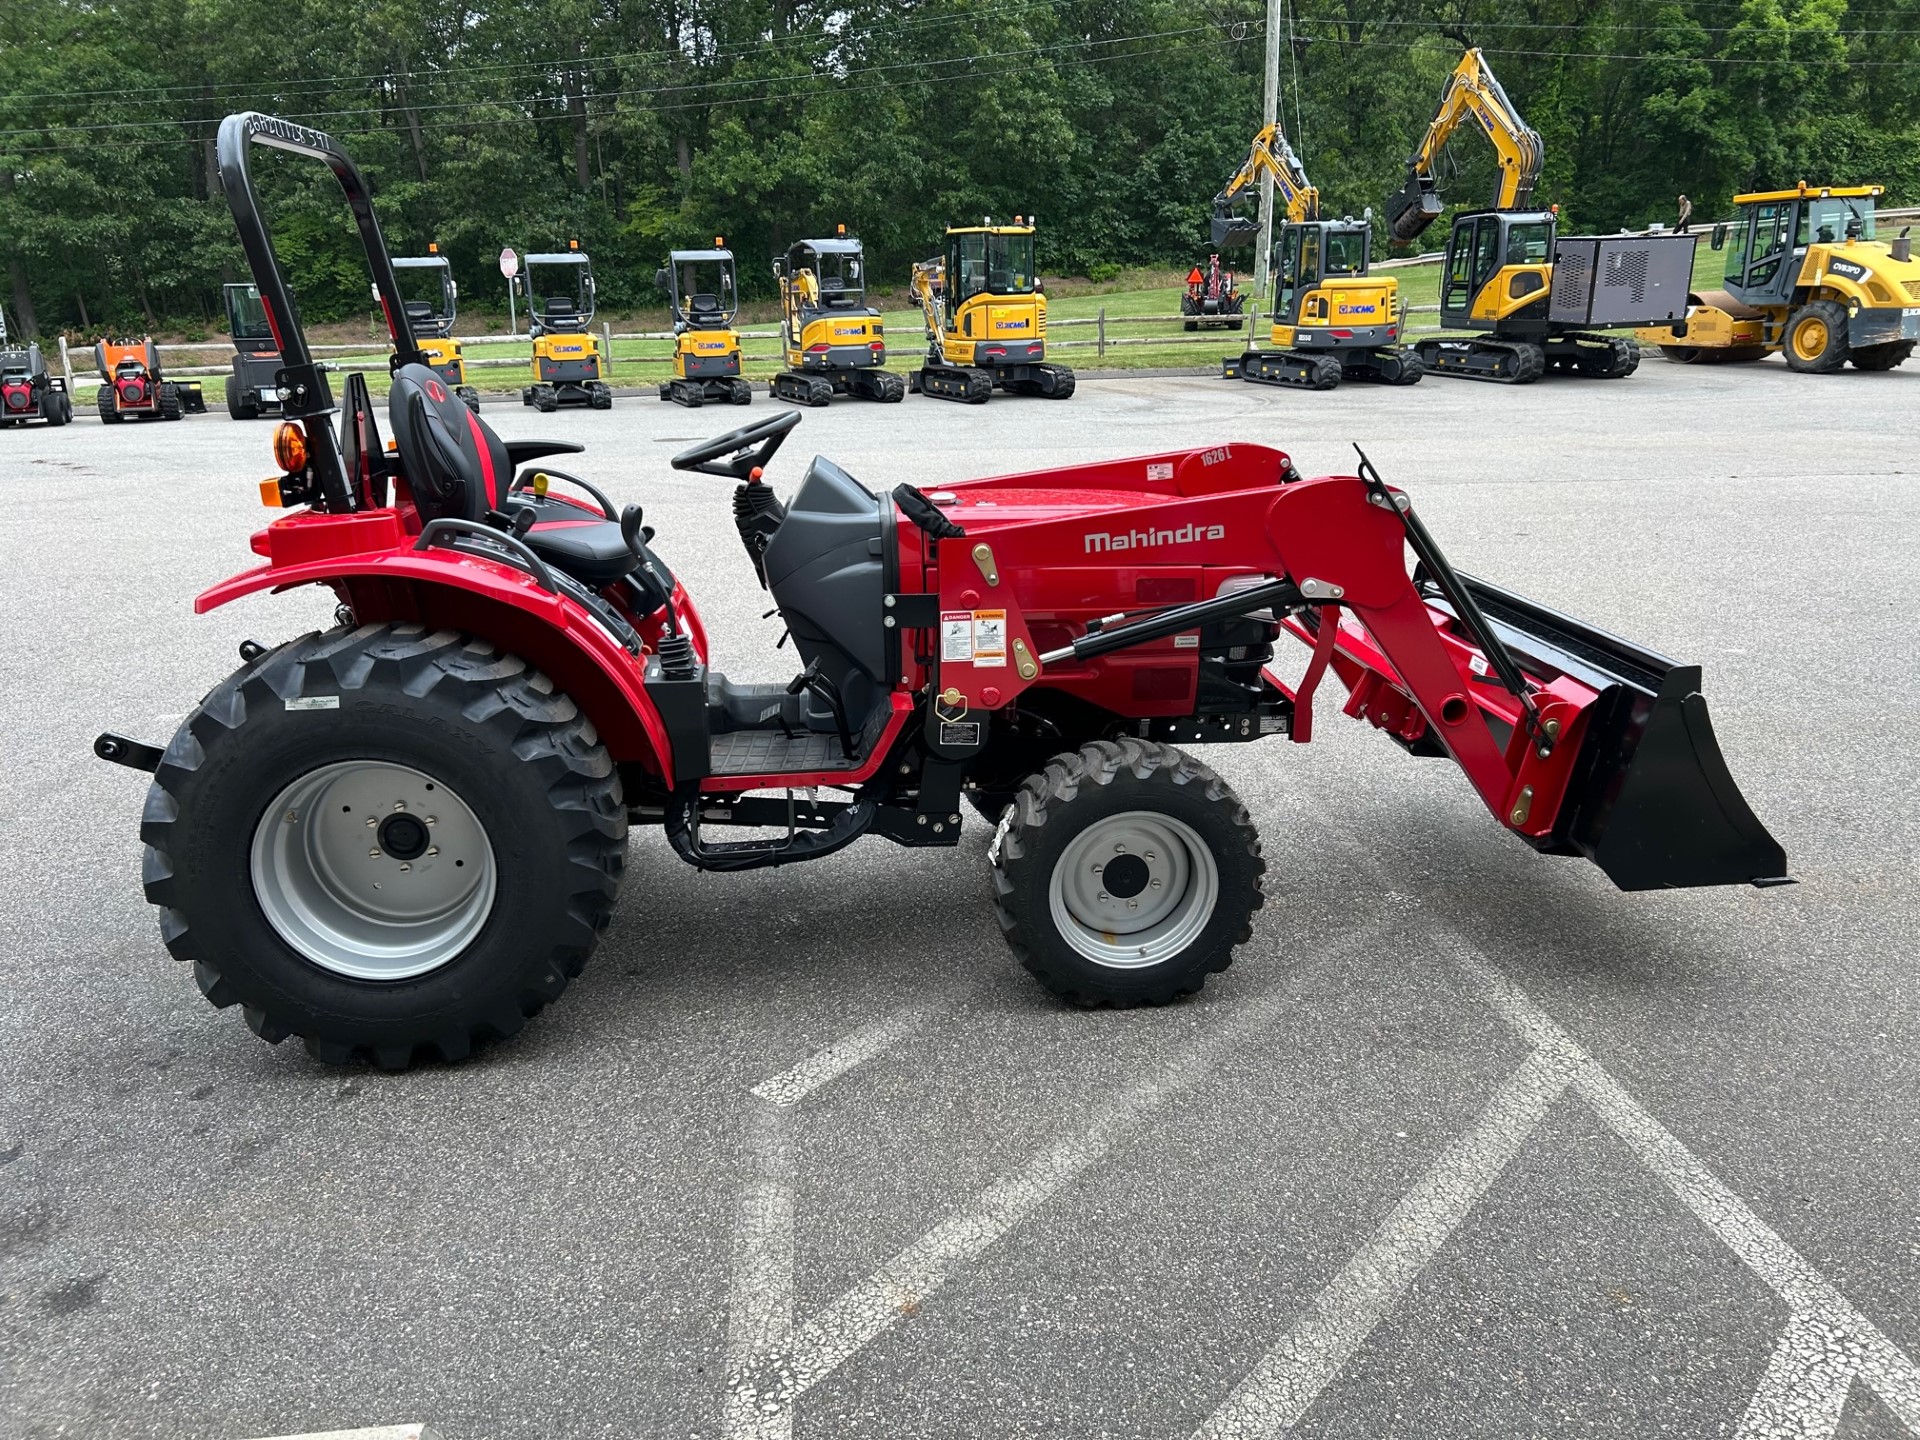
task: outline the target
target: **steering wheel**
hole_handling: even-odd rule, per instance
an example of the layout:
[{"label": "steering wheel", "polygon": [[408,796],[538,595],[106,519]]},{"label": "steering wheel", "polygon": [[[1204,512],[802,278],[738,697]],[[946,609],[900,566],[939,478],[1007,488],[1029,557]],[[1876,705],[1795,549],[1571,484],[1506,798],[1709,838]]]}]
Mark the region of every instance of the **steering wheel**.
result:
[{"label": "steering wheel", "polygon": [[757,467],[763,469],[802,417],[798,410],[788,410],[757,423],[737,429],[688,449],[672,457],[670,464],[674,469],[719,475],[744,482]]}]

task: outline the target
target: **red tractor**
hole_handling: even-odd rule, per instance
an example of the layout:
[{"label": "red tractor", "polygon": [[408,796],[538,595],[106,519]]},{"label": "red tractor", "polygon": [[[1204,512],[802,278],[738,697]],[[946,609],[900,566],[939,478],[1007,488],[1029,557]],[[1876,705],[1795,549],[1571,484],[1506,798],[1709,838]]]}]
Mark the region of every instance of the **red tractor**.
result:
[{"label": "red tractor", "polygon": [[206,406],[199,381],[174,382],[167,379],[161,371],[157,347],[149,337],[141,341],[100,341],[95,346],[96,364],[103,381],[97,392],[97,407],[102,423],[117,423],[127,418],[177,420],[185,413],[204,413]]},{"label": "red tractor", "polygon": [[[95,753],[153,775],[142,821],[145,886],[166,943],[215,1006],[237,1006],[265,1040],[301,1035],[318,1058],[404,1067],[422,1053],[458,1061],[480,1042],[513,1034],[578,976],[613,913],[630,826],[657,826],[685,864],[725,873],[807,862],[874,836],[902,846],[954,848],[972,810],[997,828],[989,850],[999,921],[1015,954],[1048,988],[1078,1005],[1163,1003],[1198,990],[1250,936],[1266,870],[1255,824],[1227,784],[1184,746],[1309,741],[1317,689],[1331,675],[1346,693],[1344,709],[1414,755],[1452,759],[1496,822],[1536,851],[1592,858],[1623,889],[1781,881],[1787,861],[1728,776],[1699,692],[1700,672],[1450,569],[1406,496],[1371,473],[1304,478],[1281,450],[1235,443],[919,490],[873,491],[826,458],[813,458],[784,502],[765,477],[800,415],[787,411],[684,451],[673,466],[727,480],[745,561],[791,629],[800,669],[788,683],[741,684],[712,669],[702,616],[640,513],[547,463],[577,444],[500,440],[421,359],[362,177],[327,135],[246,113],[225,120],[217,141],[222,177],[261,294],[284,341],[287,409],[264,498],[292,510],[252,537],[261,563],[200,595],[199,612],[259,593],[320,585],[339,600],[335,627],[243,653],[161,749],[107,733]],[[386,445],[363,376],[349,376],[338,411],[267,241],[247,168],[255,141],[326,162],[347,191],[396,349]],[[1275,665],[1280,641],[1299,641],[1300,666]]]},{"label": "red tractor", "polygon": [[1244,325],[1244,300],[1238,288],[1234,272],[1222,266],[1219,254],[1209,254],[1205,268],[1197,265],[1187,275],[1187,287],[1181,303],[1184,331],[1221,328],[1239,330]]}]

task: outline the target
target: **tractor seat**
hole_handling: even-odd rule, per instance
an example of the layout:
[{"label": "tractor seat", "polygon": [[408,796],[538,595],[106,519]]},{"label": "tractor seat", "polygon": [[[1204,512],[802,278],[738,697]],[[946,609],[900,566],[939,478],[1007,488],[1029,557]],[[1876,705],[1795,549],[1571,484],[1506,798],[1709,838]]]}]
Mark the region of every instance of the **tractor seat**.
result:
[{"label": "tractor seat", "polygon": [[423,301],[407,301],[403,303],[404,312],[410,320],[431,320],[434,315],[434,309],[431,303]]},{"label": "tractor seat", "polygon": [[[524,542],[550,565],[597,589],[618,581],[638,565],[615,520],[560,498],[511,493],[515,459],[509,447],[447,387],[442,377],[423,365],[405,365],[394,374],[389,403],[389,421],[414,505],[424,522],[447,517],[483,523],[489,511],[509,513],[518,508],[533,508],[536,519]],[[555,450],[535,449],[526,459]]]},{"label": "tractor seat", "polygon": [[550,322],[571,320],[579,314],[573,300],[563,297],[552,297],[547,300],[544,309],[544,316]]}]

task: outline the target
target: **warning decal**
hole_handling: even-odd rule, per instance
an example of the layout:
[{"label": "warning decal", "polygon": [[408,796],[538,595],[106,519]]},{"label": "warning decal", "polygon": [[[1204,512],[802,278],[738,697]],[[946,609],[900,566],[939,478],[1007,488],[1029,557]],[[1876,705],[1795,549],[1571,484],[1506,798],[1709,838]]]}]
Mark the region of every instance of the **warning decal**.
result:
[{"label": "warning decal", "polygon": [[1166,462],[1150,463],[1147,467],[1147,480],[1152,481],[1172,480],[1174,473],[1174,467],[1172,463]]},{"label": "warning decal", "polygon": [[1004,666],[1006,662],[1006,610],[978,610],[973,612],[972,657],[975,666]]},{"label": "warning decal", "polygon": [[973,612],[969,611],[941,612],[940,622],[941,640],[941,659],[943,663],[969,662],[974,659]]}]

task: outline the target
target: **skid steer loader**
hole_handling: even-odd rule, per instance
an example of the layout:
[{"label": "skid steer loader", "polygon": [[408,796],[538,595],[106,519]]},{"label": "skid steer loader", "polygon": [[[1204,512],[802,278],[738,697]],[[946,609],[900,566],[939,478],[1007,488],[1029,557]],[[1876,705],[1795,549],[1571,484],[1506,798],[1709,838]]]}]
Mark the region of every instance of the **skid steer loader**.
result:
[{"label": "skid steer loader", "polygon": [[248,420],[280,412],[278,377],[281,366],[280,347],[259,297],[257,286],[250,283],[230,283],[223,286],[223,300],[235,353],[226,389],[226,403],[231,419]]},{"label": "skid steer loader", "polygon": [[1883,187],[1812,187],[1802,181],[1795,189],[1735,196],[1736,219],[1714,226],[1710,245],[1726,252],[1723,289],[1690,294],[1683,325],[1641,328],[1636,337],[1680,363],[1746,362],[1782,351],[1790,368],[1805,373],[1834,373],[1849,363],[1861,371],[1888,371],[1905,362],[1920,341],[1920,262],[1914,261],[1907,229],[1889,243],[1876,239],[1875,205]]},{"label": "skid steer loader", "polygon": [[38,420],[52,427],[64,426],[72,419],[72,406],[64,378],[51,374],[46,365],[39,345],[31,340],[14,344],[9,340],[4,314],[0,312],[0,426],[15,426]]},{"label": "skid steer loader", "polygon": [[739,308],[734,257],[717,235],[713,250],[672,250],[668,265],[655,273],[656,286],[668,296],[673,321],[674,343],[671,378],[659,385],[659,399],[696,409],[708,401],[746,406],[751,400],[751,387],[742,377],[741,344],[733,323]]},{"label": "skid steer loader", "polygon": [[103,379],[95,399],[102,423],[117,423],[128,418],[178,420],[186,413],[205,413],[206,405],[199,380],[177,382],[166,379],[161,369],[157,347],[150,337],[139,341],[99,341],[95,347],[96,366]]},{"label": "skid steer loader", "polygon": [[928,352],[922,366],[908,375],[908,388],[916,393],[968,403],[985,403],[995,388],[1018,394],[1065,400],[1075,392],[1075,375],[1067,366],[1046,362],[1047,305],[1035,268],[1033,219],[1016,215],[1012,226],[995,226],[987,216],[981,226],[948,228],[944,253],[912,266],[912,291],[923,315]]},{"label": "skid steer loader", "polygon": [[567,252],[526,254],[518,277],[527,305],[536,383],[522,389],[523,404],[547,414],[563,406],[584,406],[598,410],[611,409],[614,393],[604,381],[600,338],[592,333],[596,290],[589,257],[571,240]]},{"label": "skid steer loader", "polygon": [[[447,390],[413,336],[364,179],[328,135],[259,114],[234,114],[218,132],[221,178],[260,292],[286,345],[288,402],[262,499],[289,510],[250,541],[261,562],[202,593],[196,611],[313,585],[338,604],[335,626],[268,645],[251,643],[160,746],[104,732],[94,753],[152,776],[140,823],[144,883],[165,943],[214,1006],[236,1008],[267,1042],[300,1036],[319,1059],[403,1069],[424,1055],[455,1061],[519,1030],[578,976],[611,918],[633,827],[662,832],[646,853],[724,875],[810,862],[865,839],[952,851],[975,812],[996,829],[986,853],[999,929],[1038,982],[1079,1006],[1161,1004],[1196,991],[1251,939],[1266,868],[1254,822],[1230,786],[1188,747],[1261,743],[1274,761],[1315,734],[1317,689],[1331,679],[1349,715],[1411,754],[1450,761],[1494,824],[1540,854],[1591,858],[1620,889],[1783,882],[1787,859],[1733,784],[1709,719],[1699,671],[1451,568],[1411,499],[1361,460],[1356,473],[1304,477],[1281,449],[1225,442],[920,490],[907,479],[875,489],[819,456],[781,499],[766,476],[801,413],[788,410],[688,448],[671,465],[730,485],[742,563],[789,626],[799,670],[788,683],[741,683],[717,671],[700,609],[640,510],[550,465],[577,443],[500,437]],[[362,375],[348,375],[338,408],[268,241],[247,162],[256,143],[326,163],[353,209],[396,352],[383,423]],[[751,927],[754,892],[741,890],[727,923]],[[1252,956],[1285,950],[1283,914]]]},{"label": "skid steer loader", "polygon": [[[480,409],[479,391],[468,383],[462,345],[453,335],[458,313],[458,290],[448,259],[439,253],[437,243],[429,243],[426,257],[395,257],[393,264],[402,281],[404,304],[429,364],[475,413]],[[405,284],[410,275],[422,282],[410,287]]]},{"label": "skid steer loader", "polygon": [[772,263],[782,306],[782,330],[786,369],[772,378],[768,389],[772,397],[816,407],[827,405],[836,393],[884,402],[899,402],[906,391],[902,379],[884,370],[887,358],[882,317],[865,303],[865,265],[862,244],[840,225],[834,238],[798,241]]}]

